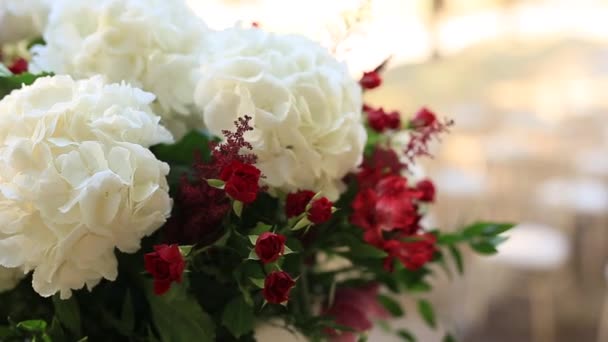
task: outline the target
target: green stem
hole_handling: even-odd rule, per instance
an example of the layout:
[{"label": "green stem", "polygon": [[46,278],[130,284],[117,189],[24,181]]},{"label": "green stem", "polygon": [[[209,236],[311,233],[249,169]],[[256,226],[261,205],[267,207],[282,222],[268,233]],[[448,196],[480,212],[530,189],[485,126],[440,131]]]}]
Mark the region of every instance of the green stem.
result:
[{"label": "green stem", "polygon": [[307,267],[304,262],[303,258],[300,266],[302,271],[298,282],[299,284],[299,288],[301,296],[302,309],[305,314],[309,316],[311,315],[311,311],[310,294],[308,286],[309,286],[308,281],[308,271]]}]

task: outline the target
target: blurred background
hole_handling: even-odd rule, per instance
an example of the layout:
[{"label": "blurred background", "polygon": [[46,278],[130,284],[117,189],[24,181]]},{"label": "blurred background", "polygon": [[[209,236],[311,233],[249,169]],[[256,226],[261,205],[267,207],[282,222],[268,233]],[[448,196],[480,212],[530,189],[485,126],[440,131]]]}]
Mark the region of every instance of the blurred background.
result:
[{"label": "blurred background", "polygon": [[[411,116],[422,105],[457,122],[450,134],[434,147],[435,159],[422,161],[427,173],[438,184],[438,201],[427,223],[449,231],[477,219],[520,222],[497,257],[483,258],[467,255],[465,276],[450,279],[439,271],[434,279],[436,290],[430,299],[436,305],[440,323],[438,330],[427,329],[415,314],[414,293],[402,300],[412,308],[403,320],[395,322],[416,331],[420,341],[439,341],[447,330],[460,341],[481,342],[525,342],[608,341],[608,302],[606,265],[608,258],[608,0],[210,0],[189,0],[192,7],[215,29],[228,27],[239,21],[245,26],[254,22],[271,31],[302,33],[330,48],[339,58],[347,62],[355,78],[391,57],[382,87],[366,94],[366,102]],[[379,330],[371,333],[369,341],[398,341]]]}]

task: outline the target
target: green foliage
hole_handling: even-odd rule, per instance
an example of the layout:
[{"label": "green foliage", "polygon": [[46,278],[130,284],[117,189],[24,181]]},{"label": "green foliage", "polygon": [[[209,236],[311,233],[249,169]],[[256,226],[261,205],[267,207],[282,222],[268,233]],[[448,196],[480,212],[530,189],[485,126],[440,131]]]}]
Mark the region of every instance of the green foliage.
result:
[{"label": "green foliage", "polygon": [[427,300],[421,299],[420,299],[417,306],[419,314],[428,325],[433,328],[436,328],[436,323],[434,310],[431,304]]},{"label": "green foliage", "polygon": [[82,335],[81,330],[81,320],[79,307],[76,299],[74,296],[67,300],[61,300],[57,294],[53,298],[53,302],[56,316],[59,322],[72,334],[79,337]]},{"label": "green foliage", "polygon": [[222,315],[222,324],[237,338],[239,338],[252,330],[255,318],[253,308],[245,300],[242,296],[240,296],[235,298],[227,304]]},{"label": "green foliage", "polygon": [[200,155],[203,161],[209,161],[210,152],[209,149],[209,143],[214,140],[212,137],[202,132],[196,131],[192,131],[187,134],[179,141],[174,144],[160,144],[151,147],[151,150],[159,160],[165,161],[171,165],[178,165],[189,166],[193,164],[197,153]]},{"label": "green foliage", "polygon": [[211,342],[215,340],[215,324],[211,318],[201,307],[196,300],[187,294],[185,285],[178,286],[174,285],[169,292],[161,296],[157,295],[153,293],[151,284],[147,284],[146,289],[147,298],[149,303],[156,331],[161,342],[199,341],[204,342]]},{"label": "green foliage", "polygon": [[24,85],[30,85],[38,78],[53,75],[50,73],[44,73],[35,75],[30,73],[24,73],[17,75],[13,75],[11,72],[7,73],[8,70],[4,67],[5,68],[0,69],[0,99],[9,94],[12,90],[19,89]]},{"label": "green foliage", "polygon": [[397,336],[399,336],[403,341],[408,342],[416,342],[416,339],[414,335],[408,331],[404,329],[401,329],[397,331]]},{"label": "green foliage", "polygon": [[390,314],[394,317],[400,317],[404,315],[404,312],[401,306],[397,301],[390,297],[385,295],[378,295],[378,300]]}]

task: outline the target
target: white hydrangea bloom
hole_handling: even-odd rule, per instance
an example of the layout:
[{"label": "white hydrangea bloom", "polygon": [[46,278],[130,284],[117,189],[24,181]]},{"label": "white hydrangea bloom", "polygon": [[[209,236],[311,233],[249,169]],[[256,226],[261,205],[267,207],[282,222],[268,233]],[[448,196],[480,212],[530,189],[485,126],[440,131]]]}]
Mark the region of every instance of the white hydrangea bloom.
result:
[{"label": "white hydrangea bloom", "polygon": [[33,287],[41,296],[50,296],[59,291],[63,299],[71,296],[71,290],[82,288],[85,284],[90,289],[103,278],[114,280],[117,275],[117,261],[114,254],[114,248],[130,253],[138,251],[141,238],[150,234],[164,223],[170,212],[172,205],[165,176],[170,172],[168,165],[156,159],[147,147],[154,144],[173,142],[170,133],[159,124],[160,118],[152,113],[149,105],[154,99],[153,95],[123,84],[105,85],[101,77],[77,81],[68,76],[53,76],[39,79],[32,85],[13,92],[0,101],[0,187],[0,266],[22,268],[27,272],[33,270]]},{"label": "white hydrangea bloom", "polygon": [[246,115],[252,116],[254,129],[246,138],[254,145],[254,152],[258,157],[258,166],[266,177],[264,181],[272,188],[288,192],[304,189],[319,191],[331,199],[337,199],[344,186],[341,179],[360,163],[367,135],[361,121],[362,93],[358,83],[350,77],[345,66],[337,61],[324,49],[317,44],[299,36],[271,34],[258,29],[243,29],[235,28],[214,34],[212,41],[214,54],[202,69],[203,76],[197,86],[195,96],[196,103],[202,111],[205,125],[214,134],[220,136],[221,130],[232,129],[235,118]]},{"label": "white hydrangea bloom", "polygon": [[92,1],[70,0],[55,0],[44,35],[46,45],[32,48],[33,58],[30,69],[35,72],[49,71],[59,74],[66,74],[76,78],[85,78],[100,74],[112,82],[124,81],[155,94],[158,100],[155,109],[163,118],[163,122],[179,139],[193,124],[193,93],[197,78],[197,71],[207,29],[203,21],[194,15],[182,0],[100,0]]},{"label": "white hydrangea bloom", "polygon": [[23,270],[18,268],[7,268],[0,266],[0,293],[12,290],[19,282],[24,276]]},{"label": "white hydrangea bloom", "polygon": [[13,43],[25,39],[32,39],[40,36],[45,26],[50,6],[49,0],[0,0],[0,44]]}]

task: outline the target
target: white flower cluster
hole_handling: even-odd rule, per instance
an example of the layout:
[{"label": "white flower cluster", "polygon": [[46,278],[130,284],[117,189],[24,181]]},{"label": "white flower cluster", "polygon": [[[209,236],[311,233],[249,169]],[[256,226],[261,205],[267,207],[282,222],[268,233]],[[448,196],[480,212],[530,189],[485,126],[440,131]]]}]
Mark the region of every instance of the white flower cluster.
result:
[{"label": "white flower cluster", "polygon": [[0,189],[0,266],[33,271],[33,288],[44,297],[60,292],[62,298],[70,297],[72,289],[79,289],[86,285],[90,289],[103,278],[114,280],[117,275],[117,261],[114,254],[114,248],[130,253],[138,250],[141,238],[152,233],[164,223],[171,210],[171,202],[165,177],[169,170],[168,165],[156,159],[147,147],[154,144],[172,142],[171,134],[159,124],[160,118],[152,113],[149,105],[154,99],[153,95],[123,84],[106,85],[100,77],[77,81],[68,76],[53,76],[39,79],[32,85],[13,92],[0,101]]},{"label": "white flower cluster", "polygon": [[13,43],[25,39],[30,39],[35,38],[40,35],[46,23],[51,0],[2,0],[0,3],[0,44]]},{"label": "white flower cluster", "polygon": [[264,181],[272,188],[287,192],[305,189],[320,191],[329,198],[337,199],[343,187],[342,178],[360,164],[367,135],[361,122],[362,92],[358,84],[349,75],[346,67],[338,62],[324,49],[303,37],[268,33],[258,29],[243,29],[235,28],[213,34],[211,41],[214,53],[202,70],[203,75],[197,86],[195,95],[196,103],[201,109],[207,129],[218,136],[225,129],[230,129],[238,116],[252,115],[254,130],[245,138],[253,144],[254,152],[258,157],[258,166],[266,177]]},{"label": "white flower cluster", "polygon": [[55,0],[44,33],[45,45],[35,46],[32,51],[34,55],[30,69],[35,72],[48,71],[58,74],[66,74],[79,79],[102,74],[111,82],[126,81],[132,85],[155,94],[157,98],[157,111],[163,118],[163,122],[179,139],[187,130],[188,126],[196,125],[196,119],[193,115],[193,93],[200,56],[204,49],[206,26],[181,0],[100,0],[92,1],[70,0]]}]

